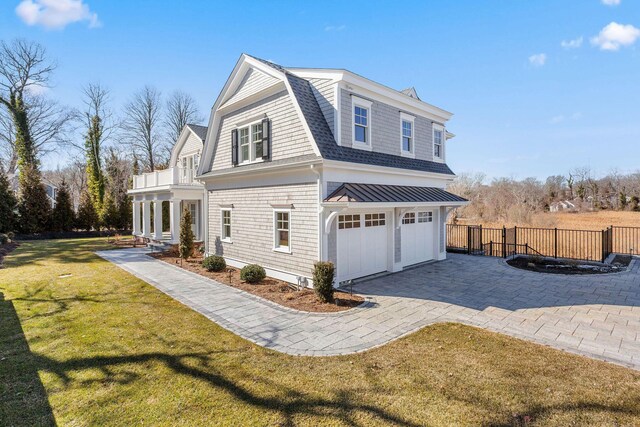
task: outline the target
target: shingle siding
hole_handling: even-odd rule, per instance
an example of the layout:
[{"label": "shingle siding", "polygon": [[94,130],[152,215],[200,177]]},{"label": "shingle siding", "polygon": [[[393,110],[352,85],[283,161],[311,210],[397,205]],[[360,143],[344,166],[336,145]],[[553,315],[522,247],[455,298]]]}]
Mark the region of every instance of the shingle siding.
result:
[{"label": "shingle siding", "polygon": [[309,79],[313,89],[313,92],[332,133],[335,135],[335,129],[334,118],[336,114],[334,105],[335,91],[335,83],[329,79]]},{"label": "shingle siding", "polygon": [[[209,251],[244,262],[257,264],[289,273],[311,277],[314,262],[318,260],[318,185],[314,182],[289,185],[218,190],[209,191]],[[281,253],[273,250],[274,244],[274,224],[273,215],[274,209],[270,204],[292,204],[291,215],[291,254]],[[221,205],[232,205],[232,227],[231,238],[233,243],[221,242]]]},{"label": "shingle siding", "polygon": [[203,146],[203,142],[198,136],[191,132],[185,143],[179,153],[178,158],[182,157],[184,155],[192,154],[198,151],[201,151]]},{"label": "shingle siding", "polygon": [[284,89],[283,91],[226,115],[222,118],[216,138],[217,144],[211,167],[211,171],[232,168],[231,153],[231,131],[239,125],[254,119],[258,120],[266,115],[271,120],[272,156],[273,161],[306,155],[314,154],[313,147],[295,110],[290,97]]},{"label": "shingle siding", "polygon": [[279,80],[262,72],[250,69],[245,76],[234,94],[225,104],[230,104],[259,92],[279,82]]},{"label": "shingle siding", "polygon": [[[401,156],[401,132],[401,116],[398,108],[373,100],[370,125],[372,148],[375,152]],[[414,133],[415,159],[433,161],[432,121],[424,117],[416,116],[414,123],[415,128]],[[341,146],[352,147],[353,133],[353,126],[352,95],[358,95],[341,88],[340,102],[341,106]]]}]

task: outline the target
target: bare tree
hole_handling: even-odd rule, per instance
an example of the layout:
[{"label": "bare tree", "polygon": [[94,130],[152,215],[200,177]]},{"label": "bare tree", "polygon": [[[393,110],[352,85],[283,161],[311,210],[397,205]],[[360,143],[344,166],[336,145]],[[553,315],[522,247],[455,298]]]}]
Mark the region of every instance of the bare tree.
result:
[{"label": "bare tree", "polygon": [[184,92],[178,90],[173,92],[168,99],[166,104],[165,125],[167,128],[167,136],[171,145],[175,143],[179,137],[185,125],[190,124],[199,124],[204,118],[200,112],[195,100],[192,96]]},{"label": "bare tree", "polygon": [[147,169],[151,171],[155,170],[158,163],[161,163],[161,157],[166,144],[161,135],[160,131],[162,108],[160,92],[154,88],[146,85],[144,88],[137,92],[126,106],[125,111],[125,117],[122,127],[124,134],[124,138],[131,146],[135,155],[143,161]]},{"label": "bare tree", "polygon": [[10,43],[0,42],[0,106],[5,108],[0,108],[0,155],[8,173],[15,173],[20,158],[29,165],[37,165],[38,158],[53,148],[55,143],[68,142],[72,123],[75,116],[72,111],[45,97],[43,91],[48,87],[51,74],[55,68],[55,64],[48,60],[44,47],[36,43],[18,39]]}]

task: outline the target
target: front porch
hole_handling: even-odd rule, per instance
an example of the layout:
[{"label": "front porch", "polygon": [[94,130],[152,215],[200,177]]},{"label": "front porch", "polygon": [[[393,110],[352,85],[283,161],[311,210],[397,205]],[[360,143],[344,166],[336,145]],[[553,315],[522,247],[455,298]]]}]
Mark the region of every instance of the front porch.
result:
[{"label": "front porch", "polygon": [[174,244],[179,242],[180,224],[184,211],[189,209],[192,219],[192,229],[196,241],[202,241],[204,237],[204,220],[203,216],[204,198],[204,187],[198,182],[193,180],[195,170],[181,170],[184,168],[175,167],[162,171],[157,171],[140,175],[133,177],[134,188],[128,192],[132,196],[133,226],[133,235],[142,237],[159,242]]}]

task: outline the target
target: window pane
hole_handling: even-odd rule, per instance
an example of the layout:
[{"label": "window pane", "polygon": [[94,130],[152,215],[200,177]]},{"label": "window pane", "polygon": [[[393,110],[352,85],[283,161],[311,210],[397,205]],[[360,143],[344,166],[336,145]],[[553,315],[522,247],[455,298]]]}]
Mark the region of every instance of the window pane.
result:
[{"label": "window pane", "polygon": [[363,126],[356,125],[355,128],[355,139],[356,141],[366,143],[366,128],[362,127]]},{"label": "window pane", "polygon": [[282,230],[280,231],[279,232],[279,246],[288,247],[289,245],[289,232],[286,230]]},{"label": "window pane", "polygon": [[411,139],[407,137],[403,137],[403,150],[406,151],[410,152],[411,150]]},{"label": "window pane", "polygon": [[252,141],[256,142],[257,141],[262,140],[262,124],[260,123],[258,124],[252,125]]}]

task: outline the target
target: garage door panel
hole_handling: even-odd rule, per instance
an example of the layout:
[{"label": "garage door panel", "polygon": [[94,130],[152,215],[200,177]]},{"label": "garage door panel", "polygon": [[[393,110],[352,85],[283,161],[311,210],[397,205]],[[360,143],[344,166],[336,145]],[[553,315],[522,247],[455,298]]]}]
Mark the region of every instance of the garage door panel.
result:
[{"label": "garage door panel", "polygon": [[433,252],[434,238],[433,213],[429,211],[420,211],[405,214],[402,223],[402,234],[401,253],[403,266],[406,266],[430,260],[434,258]]},{"label": "garage door panel", "polygon": [[384,214],[377,214],[373,216],[369,214],[351,214],[338,216],[338,281],[346,280],[366,276],[387,270],[387,256],[388,252],[386,219]]}]

